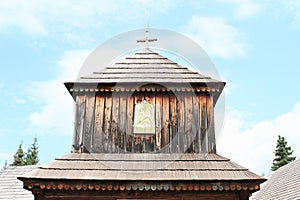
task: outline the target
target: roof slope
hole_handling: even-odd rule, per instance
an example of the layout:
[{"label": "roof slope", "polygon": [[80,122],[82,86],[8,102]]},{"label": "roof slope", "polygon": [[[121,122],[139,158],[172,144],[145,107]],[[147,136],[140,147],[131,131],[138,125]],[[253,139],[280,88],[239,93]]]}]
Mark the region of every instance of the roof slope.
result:
[{"label": "roof slope", "polygon": [[[264,181],[261,177],[251,172],[247,169],[223,157],[216,154],[141,154],[98,154],[72,153],[66,155],[23,176],[24,178],[45,179],[91,180],[96,180],[151,181],[167,181],[171,180],[178,181],[210,181],[221,180],[234,181],[249,180]],[[152,176],[154,171],[157,176]]]},{"label": "roof slope", "polygon": [[31,192],[24,189],[23,188],[23,183],[19,180],[16,178],[19,176],[23,175],[23,174],[31,171],[32,170],[37,168],[37,166],[17,166],[19,167],[14,166],[10,166],[0,173],[0,199],[13,200],[21,199],[24,200],[33,200],[34,198]]},{"label": "roof slope", "polygon": [[190,70],[186,67],[181,66],[165,57],[162,56],[157,53],[150,50],[151,49],[146,48],[136,53],[132,56],[127,57],[122,61],[116,63],[111,66],[87,76],[80,77],[78,82],[101,83],[130,83],[134,82],[151,83],[199,83],[220,82],[203,75],[197,72]]},{"label": "roof slope", "polygon": [[279,200],[277,199],[291,200],[300,199],[300,188],[299,190],[300,182],[300,159],[297,160],[292,162],[280,168],[272,174],[270,178],[266,183],[262,185],[262,189],[256,193],[253,194],[252,200]]}]

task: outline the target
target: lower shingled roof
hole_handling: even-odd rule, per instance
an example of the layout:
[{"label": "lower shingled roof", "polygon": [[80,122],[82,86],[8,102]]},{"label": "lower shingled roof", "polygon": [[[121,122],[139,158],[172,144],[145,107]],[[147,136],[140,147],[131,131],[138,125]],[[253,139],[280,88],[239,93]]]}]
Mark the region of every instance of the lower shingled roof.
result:
[{"label": "lower shingled roof", "polygon": [[23,174],[31,171],[32,170],[37,168],[39,166],[9,166],[1,172],[0,173],[0,199],[11,200],[16,200],[20,199],[25,200],[31,200],[35,199],[31,192],[24,189],[23,190],[23,185],[21,181],[17,179],[17,177],[23,175]]},{"label": "lower shingled roof", "polygon": [[300,182],[300,159],[297,160],[292,162],[280,168],[272,174],[268,181],[263,184],[261,190],[253,194],[252,200],[276,200],[280,199],[285,200],[296,200],[300,199],[300,188],[299,190]]},{"label": "lower shingled roof", "polygon": [[203,181],[210,180],[227,181],[256,181],[263,182],[264,180],[259,176],[251,172],[247,169],[233,162],[228,159],[216,154],[130,154],[98,154],[76,153],[71,153],[59,158],[54,161],[24,175],[20,178],[31,179],[41,179],[96,180],[102,180],[139,181]]}]

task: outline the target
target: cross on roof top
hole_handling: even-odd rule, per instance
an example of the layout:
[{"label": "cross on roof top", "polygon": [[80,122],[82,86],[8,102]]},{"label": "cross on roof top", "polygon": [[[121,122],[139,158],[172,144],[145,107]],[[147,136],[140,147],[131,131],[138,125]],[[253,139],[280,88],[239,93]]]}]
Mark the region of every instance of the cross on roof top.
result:
[{"label": "cross on roof top", "polygon": [[145,31],[145,39],[141,39],[137,40],[138,44],[139,42],[144,43],[145,41],[146,45],[146,48],[148,48],[148,43],[150,42],[154,42],[158,40],[157,38],[149,38],[149,32],[148,27]]}]

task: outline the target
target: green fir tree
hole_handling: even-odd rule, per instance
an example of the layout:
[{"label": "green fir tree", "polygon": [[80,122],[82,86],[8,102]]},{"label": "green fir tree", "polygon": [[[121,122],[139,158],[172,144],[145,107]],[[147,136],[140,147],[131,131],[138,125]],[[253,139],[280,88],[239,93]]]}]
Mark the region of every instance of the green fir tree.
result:
[{"label": "green fir tree", "polygon": [[10,165],[13,166],[24,166],[25,164],[24,152],[22,148],[22,142],[19,146],[19,147],[17,151],[14,156],[14,160],[12,164]]},{"label": "green fir tree", "polygon": [[297,158],[290,155],[294,154],[293,153],[293,151],[290,146],[287,146],[287,142],[283,136],[282,138],[279,134],[278,137],[276,148],[274,153],[275,155],[271,169],[272,171],[276,171],[279,168],[295,160]]},{"label": "green fir tree", "polygon": [[39,160],[38,155],[39,151],[38,142],[37,144],[37,139],[35,136],[34,141],[31,146],[28,150],[26,154],[25,163],[25,165],[34,165],[38,164]]}]

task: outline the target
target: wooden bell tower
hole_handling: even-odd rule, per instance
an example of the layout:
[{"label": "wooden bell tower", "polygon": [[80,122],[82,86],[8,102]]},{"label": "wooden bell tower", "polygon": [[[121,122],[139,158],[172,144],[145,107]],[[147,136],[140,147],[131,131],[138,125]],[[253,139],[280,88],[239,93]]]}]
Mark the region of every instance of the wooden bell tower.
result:
[{"label": "wooden bell tower", "polygon": [[76,110],[74,124],[74,134],[71,152],[18,178],[24,182],[24,187],[32,192],[37,200],[68,200],[72,199],[87,200],[154,199],[160,200],[165,199],[180,200],[184,199],[211,200],[247,200],[252,193],[258,190],[264,179],[245,168],[217,154],[214,123],[214,107],[224,87],[225,83],[211,78],[190,70],[168,59],[149,49],[146,48],[104,69],[82,77],[74,82],[64,83],[76,103]]},{"label": "wooden bell tower", "polygon": [[139,153],[146,152],[169,153],[194,153],[205,152],[216,153],[214,119],[214,107],[225,84],[224,83],[190,70],[147,48],[99,72],[95,72],[89,76],[81,77],[76,82],[64,83],[76,102],[76,111],[72,152],[101,153]]}]

